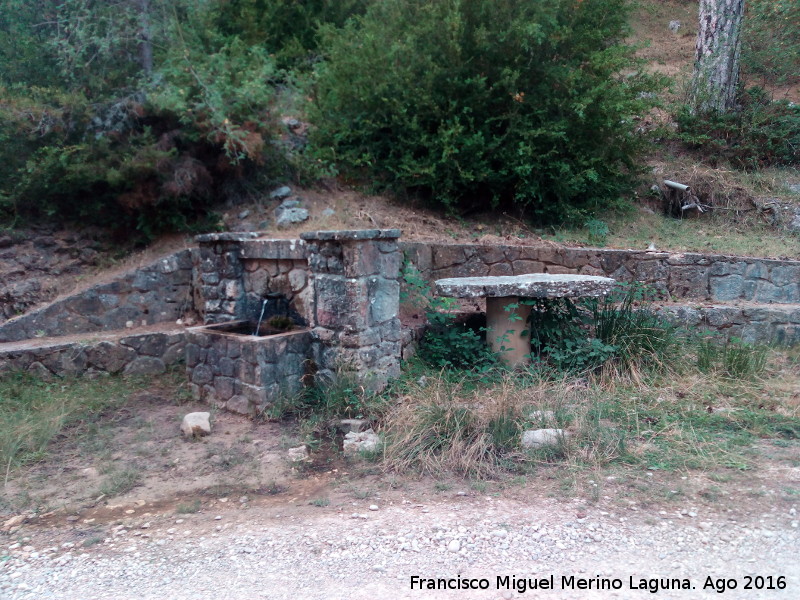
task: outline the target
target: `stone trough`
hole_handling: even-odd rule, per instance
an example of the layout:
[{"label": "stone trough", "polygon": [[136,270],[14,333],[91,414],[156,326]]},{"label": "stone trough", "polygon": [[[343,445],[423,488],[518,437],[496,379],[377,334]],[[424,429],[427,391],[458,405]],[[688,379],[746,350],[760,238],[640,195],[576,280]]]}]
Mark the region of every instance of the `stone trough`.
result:
[{"label": "stone trough", "polygon": [[311,350],[312,339],[310,329],[304,328],[268,335],[253,335],[256,324],[245,321],[234,321],[220,324],[189,328],[186,334],[186,358],[188,374],[194,397],[216,406],[242,414],[254,415],[262,411],[283,395],[296,395],[303,388]]},{"label": "stone trough", "polygon": [[532,307],[519,301],[532,298],[546,299],[551,298],[597,297],[610,293],[616,284],[616,280],[605,277],[585,275],[541,274],[514,276],[465,277],[436,280],[436,292],[442,296],[461,298],[486,298],[486,310],[489,345],[509,367],[530,363],[530,346],[529,321]]}]

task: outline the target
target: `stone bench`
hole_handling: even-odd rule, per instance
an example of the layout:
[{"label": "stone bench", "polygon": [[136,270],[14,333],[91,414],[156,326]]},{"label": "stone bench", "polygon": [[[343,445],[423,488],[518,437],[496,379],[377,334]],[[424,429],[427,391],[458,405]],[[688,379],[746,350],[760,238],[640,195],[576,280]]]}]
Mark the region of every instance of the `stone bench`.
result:
[{"label": "stone bench", "polygon": [[[528,322],[532,306],[525,304],[520,304],[520,300],[529,299],[596,297],[609,294],[617,283],[614,279],[598,276],[563,274],[530,274],[517,276],[468,277],[441,279],[435,282],[437,295],[458,298],[485,298],[488,334],[487,339],[492,350],[498,353],[505,364],[512,367],[529,363],[531,348]],[[517,305],[511,310],[510,305]]]}]

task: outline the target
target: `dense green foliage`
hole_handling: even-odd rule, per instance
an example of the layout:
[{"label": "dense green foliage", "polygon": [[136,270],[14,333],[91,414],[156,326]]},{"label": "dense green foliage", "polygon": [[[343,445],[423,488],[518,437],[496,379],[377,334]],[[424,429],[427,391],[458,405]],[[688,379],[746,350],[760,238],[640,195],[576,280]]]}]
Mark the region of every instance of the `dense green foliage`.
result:
[{"label": "dense green foliage", "polygon": [[343,25],[350,16],[363,13],[370,0],[305,0],[301,2],[294,0],[229,0],[218,4],[214,23],[222,33],[237,35],[249,44],[262,46],[275,55],[278,66],[282,68],[294,67],[304,69],[318,60],[318,24]]},{"label": "dense green foliage", "polygon": [[800,79],[800,7],[800,0],[748,0],[746,16],[743,23],[743,34],[742,62],[749,78],[757,80],[765,86],[775,84],[779,85],[797,83]]},{"label": "dense green foliage", "polygon": [[698,157],[713,166],[728,163],[736,168],[751,169],[768,166],[800,165],[800,106],[786,101],[772,101],[762,89],[755,87],[742,92],[739,98],[740,110],[722,114],[693,114],[687,109],[680,111],[676,116],[679,127],[677,137],[692,149],[699,150]]},{"label": "dense green foliage", "polygon": [[0,47],[0,143],[0,211],[13,218],[49,216],[116,227],[128,236],[133,229],[146,238],[163,229],[189,229],[198,219],[203,228],[213,225],[208,207],[227,196],[242,194],[252,176],[276,164],[274,110],[278,73],[264,46],[247,44],[238,34],[221,32],[214,25],[217,3],[168,2],[161,0],[104,3],[91,0],[43,1],[35,12],[25,3],[7,0],[3,4],[3,28],[14,33],[14,43],[5,38]]},{"label": "dense green foliage", "polygon": [[620,43],[627,31],[626,0],[556,0],[547,3],[518,0],[389,0],[373,4],[363,17],[350,20],[341,30],[328,29],[323,45],[327,60],[319,68],[313,119],[317,125],[315,139],[320,157],[336,162],[353,174],[372,177],[390,188],[418,194],[438,206],[468,209],[510,204],[538,221],[573,219],[614,203],[632,181],[643,139],[636,132],[635,116],[646,113],[657,81],[643,74],[632,57],[633,49]]}]

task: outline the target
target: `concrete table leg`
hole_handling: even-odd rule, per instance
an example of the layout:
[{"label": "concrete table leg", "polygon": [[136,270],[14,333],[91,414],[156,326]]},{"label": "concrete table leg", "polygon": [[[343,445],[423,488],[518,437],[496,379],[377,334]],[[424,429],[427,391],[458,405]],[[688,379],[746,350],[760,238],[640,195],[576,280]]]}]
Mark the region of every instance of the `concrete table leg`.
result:
[{"label": "concrete table leg", "polygon": [[[487,297],[487,340],[492,350],[498,353],[502,362],[511,367],[529,364],[531,351],[529,330],[530,326],[528,321],[532,306],[519,304],[519,297]],[[516,308],[506,310],[508,306],[516,304]]]}]

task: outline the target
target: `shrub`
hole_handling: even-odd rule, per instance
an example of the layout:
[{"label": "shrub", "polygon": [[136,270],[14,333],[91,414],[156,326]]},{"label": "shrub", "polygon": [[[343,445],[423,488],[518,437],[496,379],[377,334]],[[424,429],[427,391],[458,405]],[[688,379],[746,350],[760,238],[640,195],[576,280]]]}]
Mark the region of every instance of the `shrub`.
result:
[{"label": "shrub", "polygon": [[800,17],[800,0],[750,0],[747,4],[747,15],[743,23],[743,33],[742,62],[745,69],[752,77],[759,77],[765,85],[783,85],[797,83],[800,79]]},{"label": "shrub", "polygon": [[800,106],[784,101],[772,102],[763,89],[755,87],[740,93],[739,99],[740,109],[729,113],[693,114],[685,107],[676,116],[678,127],[677,137],[698,153],[698,157],[713,166],[725,161],[737,168],[752,169],[769,166],[788,166],[800,164]]},{"label": "shrub", "polygon": [[[159,46],[156,69],[150,78],[139,69],[137,79],[131,81],[132,58],[120,62],[128,39],[108,40],[96,50],[105,60],[128,70],[123,82],[104,83],[91,77],[56,90],[18,84],[0,91],[0,209],[12,216],[39,218],[44,216],[114,227],[130,239],[132,230],[145,240],[164,230],[213,229],[216,219],[209,208],[221,199],[242,194],[246,180],[254,181],[271,166],[280,163],[270,142],[275,134],[273,110],[277,72],[273,61],[262,47],[249,46],[236,36],[225,36],[206,28],[210,15],[204,8],[193,8],[159,22],[158,33],[171,41]],[[53,43],[68,44],[77,41],[56,39]]]},{"label": "shrub", "polygon": [[280,68],[302,68],[317,60],[318,29],[321,24],[343,25],[350,16],[363,13],[370,0],[305,0],[301,2],[294,0],[231,0],[219,3],[215,11],[215,24],[221,32],[239,36],[249,44],[262,46],[275,55],[276,62]]},{"label": "shrub", "polygon": [[483,372],[487,371],[497,364],[497,358],[491,351],[487,345],[485,337],[485,331],[476,331],[467,324],[456,320],[455,316],[447,313],[427,313],[430,324],[420,344],[419,353],[420,358],[430,365],[437,368],[458,369],[468,369]]},{"label": "shrub", "polygon": [[567,220],[610,206],[631,185],[643,139],[636,132],[635,118],[648,110],[657,81],[641,72],[633,58],[633,49],[620,43],[626,33],[626,0],[529,2],[522,0],[388,0],[371,4],[365,16],[352,19],[341,29],[327,28],[323,43],[327,59],[319,68],[311,120],[317,125],[311,136],[319,158],[335,162],[354,175],[367,176],[392,189],[417,194],[435,206],[468,209],[502,205],[511,206],[541,220]]},{"label": "shrub", "polygon": [[648,292],[641,285],[619,286],[614,293],[600,299],[588,298],[575,303],[568,298],[524,301],[533,305],[530,324],[533,354],[545,359],[559,370],[574,371],[592,370],[606,364],[612,363],[629,372],[639,368],[660,368],[671,364],[677,355],[679,341],[677,327],[662,319],[647,306]]}]

